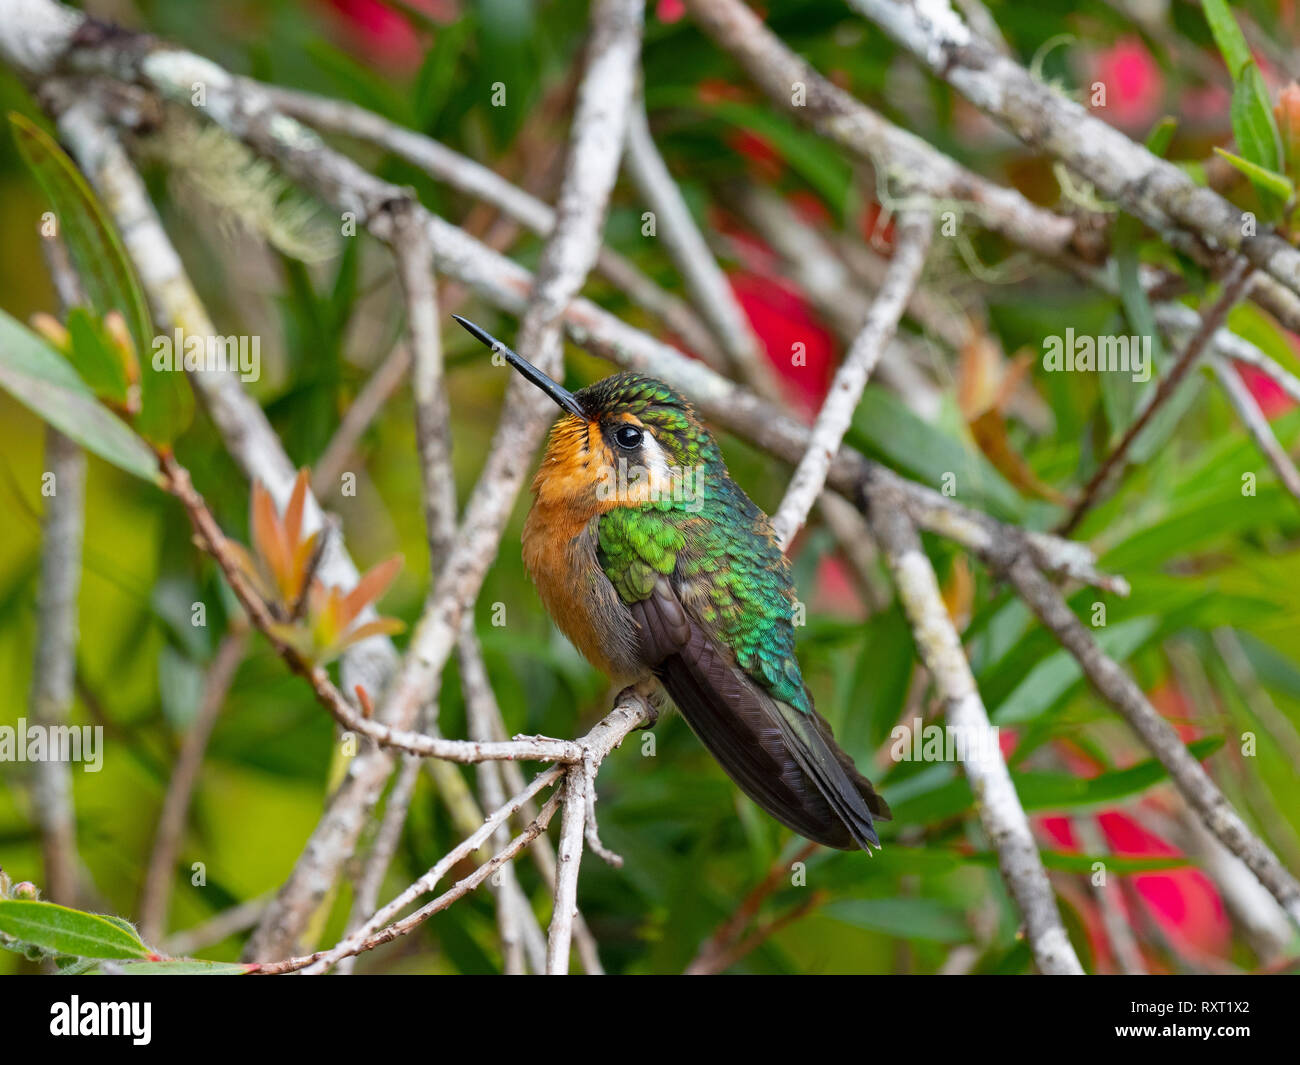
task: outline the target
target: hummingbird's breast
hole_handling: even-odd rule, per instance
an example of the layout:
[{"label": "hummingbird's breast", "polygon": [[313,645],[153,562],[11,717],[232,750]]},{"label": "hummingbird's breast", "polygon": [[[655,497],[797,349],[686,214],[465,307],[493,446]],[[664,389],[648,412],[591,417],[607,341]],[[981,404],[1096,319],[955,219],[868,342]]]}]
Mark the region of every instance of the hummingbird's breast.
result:
[{"label": "hummingbird's breast", "polygon": [[640,642],[634,620],[601,567],[596,553],[599,518],[611,503],[601,499],[596,487],[611,461],[596,423],[585,425],[575,417],[561,418],[551,433],[547,451],[532,485],[535,500],[526,521],[522,537],[523,559],[545,607],[561,631],[589,661],[617,683],[632,683],[648,672],[640,656]]}]

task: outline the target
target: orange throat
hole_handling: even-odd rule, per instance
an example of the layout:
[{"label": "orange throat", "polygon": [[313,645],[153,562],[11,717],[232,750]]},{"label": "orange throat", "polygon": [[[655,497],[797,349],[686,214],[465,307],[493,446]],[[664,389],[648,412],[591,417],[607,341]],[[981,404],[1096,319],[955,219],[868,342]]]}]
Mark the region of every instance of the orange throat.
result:
[{"label": "orange throat", "polygon": [[551,430],[546,453],[532,483],[534,501],[523,530],[522,543],[524,563],[545,606],[559,628],[596,667],[617,680],[624,671],[613,666],[604,650],[604,639],[595,626],[591,605],[596,581],[605,580],[598,568],[592,539],[586,534],[592,519],[617,504],[611,499],[602,499],[597,491],[602,469],[609,469],[612,459],[597,422],[584,423],[574,416],[565,416]]}]

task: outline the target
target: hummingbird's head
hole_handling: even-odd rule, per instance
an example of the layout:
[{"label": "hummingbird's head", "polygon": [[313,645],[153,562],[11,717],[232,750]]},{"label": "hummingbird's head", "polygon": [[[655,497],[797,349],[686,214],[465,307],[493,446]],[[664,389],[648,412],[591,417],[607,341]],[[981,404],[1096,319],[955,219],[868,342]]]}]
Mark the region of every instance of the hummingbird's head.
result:
[{"label": "hummingbird's head", "polygon": [[720,452],[688,401],[669,386],[651,377],[632,372],[619,373],[573,393],[472,322],[453,316],[465,329],[504,358],[564,411],[551,430],[546,455],[532,486],[540,504],[562,505],[592,514],[618,506],[642,506],[650,503],[700,509],[708,471],[721,465]]}]

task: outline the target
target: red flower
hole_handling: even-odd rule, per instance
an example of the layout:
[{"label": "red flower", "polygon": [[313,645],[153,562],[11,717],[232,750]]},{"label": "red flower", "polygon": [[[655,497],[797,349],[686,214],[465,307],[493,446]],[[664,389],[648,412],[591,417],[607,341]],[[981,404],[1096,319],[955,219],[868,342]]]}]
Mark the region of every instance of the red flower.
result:
[{"label": "red flower", "polygon": [[781,379],[791,385],[797,401],[810,413],[818,408],[832,377],[835,345],[830,333],[814,318],[801,294],[789,283],[769,277],[746,273],[734,273],[729,279],[736,296],[765,348],[769,359]]},{"label": "red flower", "polygon": [[1164,90],[1163,77],[1155,61],[1139,37],[1126,37],[1095,56],[1090,76],[1105,87],[1105,106],[1097,109],[1114,125],[1126,128],[1142,128],[1150,125],[1158,115]]},{"label": "red flower", "polygon": [[748,130],[737,130],[727,137],[728,146],[749,162],[753,178],[765,184],[769,184],[779,177],[783,168],[782,158],[768,140]]},{"label": "red flower", "polygon": [[685,15],[686,11],[683,0],[658,0],[656,14],[659,20],[667,24],[673,23],[679,20]]},{"label": "red flower", "polygon": [[[371,63],[388,71],[408,74],[418,68],[425,54],[425,46],[409,21],[401,14],[379,0],[328,0],[328,4],[346,25],[346,40]],[[442,22],[454,20],[459,10],[453,0],[407,0],[410,4]]]},{"label": "red flower", "polygon": [[[1224,904],[1213,882],[1200,869],[1187,868],[1160,872],[1134,874],[1134,886],[1151,916],[1172,941],[1188,945],[1203,953],[1225,955],[1228,949],[1231,932]],[[1177,856],[1182,852],[1120,811],[1098,814],[1097,820],[1113,853],[1123,856],[1148,857]]]},{"label": "red flower", "polygon": [[1238,365],[1237,369],[1242,379],[1260,407],[1264,416],[1270,420],[1288,411],[1295,402],[1272,377],[1253,367],[1245,365]]}]

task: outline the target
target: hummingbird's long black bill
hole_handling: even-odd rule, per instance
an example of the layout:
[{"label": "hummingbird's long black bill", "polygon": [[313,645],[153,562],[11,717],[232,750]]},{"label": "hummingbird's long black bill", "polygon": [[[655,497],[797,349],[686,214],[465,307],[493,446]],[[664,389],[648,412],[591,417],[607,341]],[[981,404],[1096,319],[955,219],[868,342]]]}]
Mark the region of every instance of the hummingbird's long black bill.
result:
[{"label": "hummingbird's long black bill", "polygon": [[453,319],[469,333],[495,353],[499,352],[519,373],[542,391],[564,410],[584,420],[589,418],[576,396],[509,347],[476,324],[458,315],[452,314]]}]

